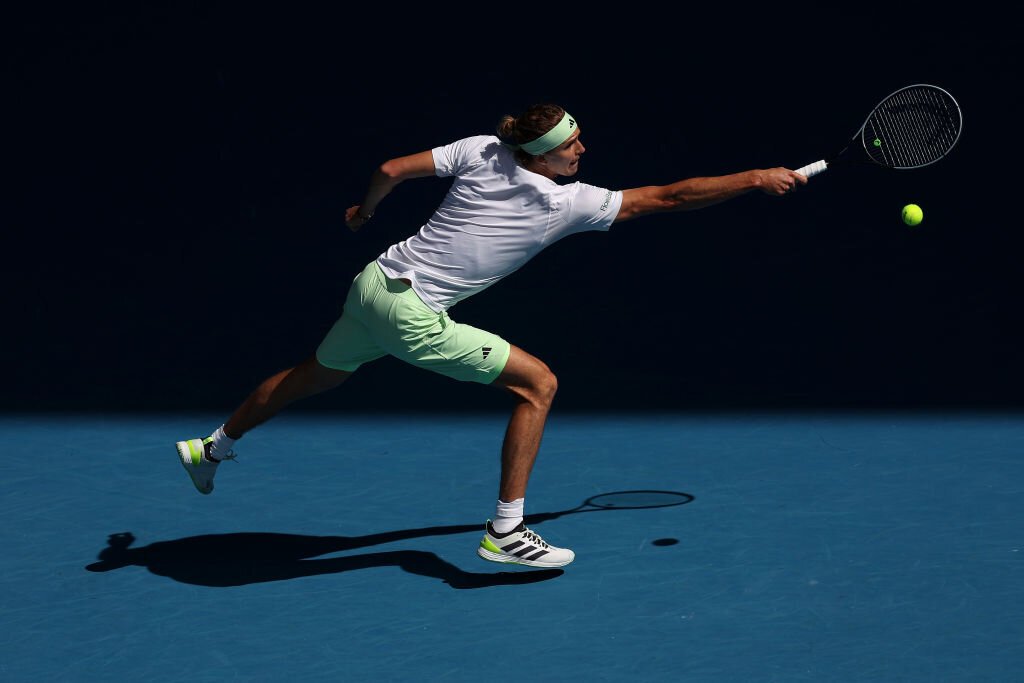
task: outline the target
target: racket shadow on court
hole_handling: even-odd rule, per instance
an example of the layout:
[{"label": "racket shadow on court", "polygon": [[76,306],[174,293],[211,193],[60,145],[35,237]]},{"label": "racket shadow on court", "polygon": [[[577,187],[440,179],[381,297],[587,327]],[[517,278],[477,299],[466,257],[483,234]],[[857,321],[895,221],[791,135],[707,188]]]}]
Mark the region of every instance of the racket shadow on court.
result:
[{"label": "racket shadow on court", "polygon": [[[374,567],[398,566],[408,573],[439,579],[456,589],[468,589],[504,585],[521,585],[553,579],[565,573],[560,569],[547,569],[490,573],[466,572],[431,552],[416,550],[397,550],[336,557],[321,557],[330,554],[414,538],[475,532],[482,532],[482,524],[471,524],[400,530],[356,537],[308,535],[254,532],[203,535],[153,543],[147,546],[133,548],[136,538],[129,532],[110,534],[107,547],[99,553],[98,561],[84,567],[90,572],[105,572],[132,566],[146,567],[153,574],[167,577],[183,583],[213,587],[228,587],[338,573]],[[572,510],[527,516],[528,524],[537,524],[570,514],[592,511],[625,510],[677,506],[694,500],[689,494],[661,491],[628,491],[594,496]]]}]

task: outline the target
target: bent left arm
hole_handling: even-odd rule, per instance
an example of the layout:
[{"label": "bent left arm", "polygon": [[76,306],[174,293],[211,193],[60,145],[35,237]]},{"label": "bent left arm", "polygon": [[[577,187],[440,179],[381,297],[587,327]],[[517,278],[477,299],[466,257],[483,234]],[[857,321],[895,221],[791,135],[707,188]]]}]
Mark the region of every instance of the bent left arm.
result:
[{"label": "bent left arm", "polygon": [[775,168],[767,170],[752,170],[724,176],[691,178],[668,185],[642,187],[623,191],[622,204],[614,223],[649,214],[660,212],[690,210],[711,206],[758,189],[769,195],[780,196],[795,190],[798,184],[806,184],[806,176],[784,168]]},{"label": "bent left arm", "polygon": [[386,196],[400,183],[408,179],[436,175],[431,150],[388,160],[379,166],[373,173],[363,203],[349,208],[346,212],[346,224],[353,231],[357,230],[371,218],[379,202]]}]

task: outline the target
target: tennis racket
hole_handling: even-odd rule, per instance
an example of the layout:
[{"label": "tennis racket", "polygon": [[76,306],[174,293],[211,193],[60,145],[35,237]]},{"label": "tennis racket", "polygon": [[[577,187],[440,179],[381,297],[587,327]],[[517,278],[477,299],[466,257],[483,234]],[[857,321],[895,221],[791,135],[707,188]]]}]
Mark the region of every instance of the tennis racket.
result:
[{"label": "tennis racket", "polygon": [[[809,178],[838,163],[869,163],[900,170],[915,169],[935,163],[947,155],[957,143],[962,129],[962,115],[958,103],[948,92],[934,85],[916,84],[899,89],[882,100],[871,112],[861,127],[841,150],[827,159],[820,160],[795,170]],[[859,140],[868,159],[856,158],[838,159]]]}]

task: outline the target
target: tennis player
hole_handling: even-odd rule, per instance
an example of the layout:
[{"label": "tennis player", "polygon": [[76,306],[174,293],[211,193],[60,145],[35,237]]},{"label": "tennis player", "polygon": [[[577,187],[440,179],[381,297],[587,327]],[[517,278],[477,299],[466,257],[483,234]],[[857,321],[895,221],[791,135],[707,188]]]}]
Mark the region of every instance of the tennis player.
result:
[{"label": "tennis player", "polygon": [[716,204],[757,189],[771,195],[786,195],[808,179],[788,169],[752,170],[727,176],[692,178],[671,184],[615,191],[577,182],[558,184],[556,178],[576,176],[584,148],[577,120],[557,105],[543,104],[530,107],[518,118],[504,116],[495,135],[473,136],[427,151],[386,161],[374,172],[362,203],[346,210],[346,225],[358,231],[374,216],[382,200],[403,180],[429,176],[454,177],[451,188],[431,218],[413,236],[388,248],[354,278],[341,315],[308,361],[266,379],[211,436],[176,443],[178,455],[199,493],[210,494],[219,462],[234,457],[233,442],[294,401],[338,386],[362,365],[388,354],[419,367],[462,381],[492,384],[510,392],[515,403],[502,446],[499,494],[493,519],[487,521],[478,554],[487,560],[541,567],[560,567],[574,560],[573,551],[551,545],[524,525],[524,501],[528,482],[557,386],[556,377],[545,363],[497,335],[450,319],[448,310],[458,302],[480,292],[516,271],[544,248],[569,235],[587,230],[607,230],[614,224],[655,212],[696,209]]}]

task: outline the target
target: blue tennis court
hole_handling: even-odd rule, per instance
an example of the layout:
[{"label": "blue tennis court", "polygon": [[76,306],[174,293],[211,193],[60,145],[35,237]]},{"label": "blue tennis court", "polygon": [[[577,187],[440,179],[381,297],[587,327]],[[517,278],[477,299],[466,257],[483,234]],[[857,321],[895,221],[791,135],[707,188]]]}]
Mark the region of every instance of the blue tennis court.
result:
[{"label": "blue tennis court", "polygon": [[[759,680],[802,681],[1017,680],[1024,655],[1024,568],[1022,526],[1024,418],[1016,414],[966,413],[558,415],[553,413],[527,497],[528,521],[552,542],[574,548],[578,559],[563,570],[533,570],[484,562],[474,552],[494,502],[503,415],[376,417],[287,413],[238,442],[239,460],[222,465],[213,495],[199,496],[175,458],[173,442],[219,425],[217,415],[5,417],[0,424],[4,442],[14,446],[3,483],[2,680],[472,680],[513,675],[538,680]],[[679,493],[682,504],[648,509],[578,509],[584,500],[601,493],[651,490]]]}]

